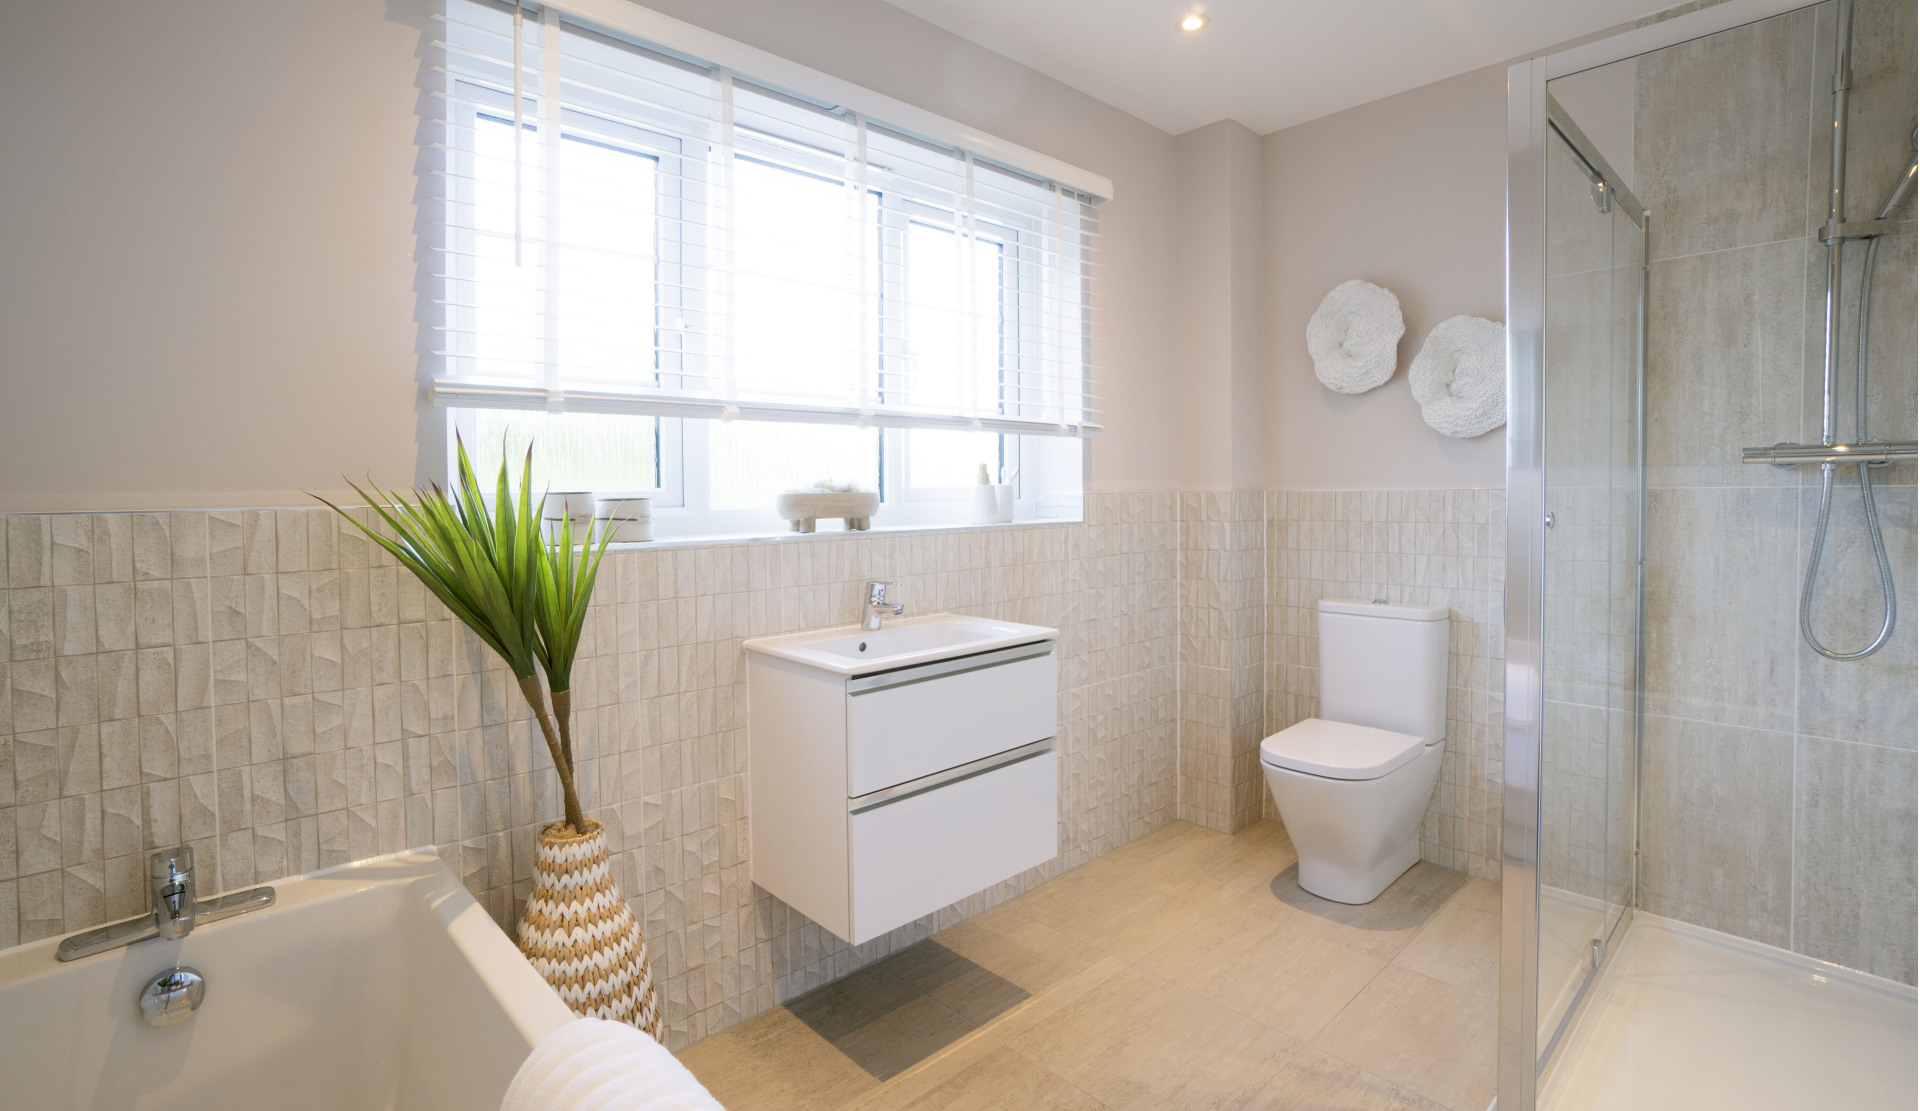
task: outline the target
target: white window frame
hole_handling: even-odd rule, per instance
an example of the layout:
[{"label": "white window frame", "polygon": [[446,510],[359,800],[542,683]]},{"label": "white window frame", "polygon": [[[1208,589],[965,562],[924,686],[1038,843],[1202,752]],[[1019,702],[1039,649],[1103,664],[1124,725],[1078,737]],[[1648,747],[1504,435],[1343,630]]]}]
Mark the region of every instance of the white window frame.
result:
[{"label": "white window frame", "polygon": [[[645,496],[654,500],[654,534],[661,539],[735,535],[762,535],[788,529],[772,508],[714,508],[710,501],[710,420],[656,417],[657,487],[594,491],[608,495]],[[876,473],[885,513],[881,527],[965,526],[968,522],[971,493],[969,486],[912,487],[908,429],[881,428]],[[1046,465],[1028,466],[1022,459],[1050,454],[1022,450],[1028,437],[1000,434],[995,481],[1015,475],[1016,519],[1032,520],[1048,511],[1030,491],[1052,488],[1052,476],[1039,473]],[[690,180],[677,170],[659,174],[656,290],[681,287],[667,275],[689,261],[687,238],[679,233],[681,196],[671,196],[665,184]],[[906,231],[916,207],[938,213],[894,182],[869,186],[880,197],[878,249],[904,259]],[[1020,360],[1010,346],[1023,342],[1017,314],[1019,283],[1025,270],[1016,262],[1002,264],[999,281],[1002,346],[998,361],[1002,386]],[[678,138],[622,120],[614,126],[644,131],[658,141],[653,149],[622,142],[616,134],[599,134],[581,123],[595,117],[568,107],[561,138],[581,133],[612,147],[631,147],[635,156],[653,158],[666,171],[668,155],[664,148],[680,146]],[[453,432],[473,443],[476,409],[449,407],[446,476],[455,471]],[[1008,247],[1019,241],[1019,230],[982,221],[975,231]],[[478,117],[501,118],[470,103],[461,103],[459,124],[474,134]],[[474,101],[500,97],[499,90],[468,78],[456,78],[475,92]],[[470,220],[456,246],[470,259],[475,253]],[[474,155],[463,151],[454,162],[471,181]],[[877,322],[876,352],[882,350],[888,329],[884,314]],[[521,125],[530,133],[542,124],[531,115]],[[665,378],[671,374],[656,358],[656,373]],[[497,111],[510,114],[511,93]],[[1076,501],[1080,482],[1074,481],[1070,500]],[[814,169],[795,166],[796,171],[817,175]],[[923,222],[940,228],[938,216]],[[473,204],[470,193],[457,203]]]}]

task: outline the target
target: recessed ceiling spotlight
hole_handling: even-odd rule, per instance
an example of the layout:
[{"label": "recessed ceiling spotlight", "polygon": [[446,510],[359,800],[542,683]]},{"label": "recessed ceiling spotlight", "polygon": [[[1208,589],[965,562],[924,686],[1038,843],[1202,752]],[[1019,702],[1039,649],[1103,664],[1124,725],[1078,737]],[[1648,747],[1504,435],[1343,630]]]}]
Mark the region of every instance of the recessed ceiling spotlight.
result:
[{"label": "recessed ceiling spotlight", "polygon": [[1204,13],[1194,12],[1183,16],[1178,23],[1179,29],[1186,32],[1196,32],[1207,26],[1208,18]]}]

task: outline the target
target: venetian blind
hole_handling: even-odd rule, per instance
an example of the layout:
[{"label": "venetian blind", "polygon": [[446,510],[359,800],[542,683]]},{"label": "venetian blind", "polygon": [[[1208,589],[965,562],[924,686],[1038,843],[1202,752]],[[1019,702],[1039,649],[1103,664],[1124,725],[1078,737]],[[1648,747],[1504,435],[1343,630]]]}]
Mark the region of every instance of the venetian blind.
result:
[{"label": "venetian blind", "polygon": [[560,9],[449,0],[439,26],[439,141],[432,146],[441,319],[432,390],[439,405],[987,430],[1021,435],[1096,435],[1087,332],[1097,198],[1037,175],[672,50],[605,31]]}]

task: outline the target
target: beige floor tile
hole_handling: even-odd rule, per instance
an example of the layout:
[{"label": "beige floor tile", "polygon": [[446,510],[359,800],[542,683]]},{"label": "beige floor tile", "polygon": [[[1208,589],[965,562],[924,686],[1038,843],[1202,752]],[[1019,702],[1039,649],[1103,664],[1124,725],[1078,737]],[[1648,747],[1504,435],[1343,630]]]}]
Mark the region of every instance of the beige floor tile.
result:
[{"label": "beige floor tile", "polygon": [[1284,1068],[1245,1105],[1244,1111],[1421,1111],[1445,1111],[1445,1107],[1334,1057],[1308,1048],[1295,1055]]},{"label": "beige floor tile", "polygon": [[1094,874],[1125,874],[1146,866],[1158,857],[1187,845],[1214,841],[1227,836],[1185,821],[1174,821],[1086,863],[1076,871]]},{"label": "beige floor tile", "polygon": [[[1142,958],[1140,966],[1305,1042],[1320,1030],[1384,968],[1384,961],[1305,932],[1289,929],[1283,920],[1251,916],[1229,909],[1214,914]],[[1291,917],[1305,917],[1288,908]]]},{"label": "beige floor tile", "polygon": [[1014,1050],[997,1046],[981,1060],[901,1107],[916,1111],[996,1111],[1015,1107],[1027,1111],[1104,1111],[1104,1106],[1088,1094]]},{"label": "beige floor tile", "polygon": [[1466,886],[1470,876],[1423,861],[1418,862],[1370,903],[1358,905],[1340,903],[1314,896],[1297,885],[1297,868],[1289,868],[1268,884],[1267,895],[1325,922],[1344,927],[1334,935],[1340,943],[1387,961],[1400,951],[1439,908]]},{"label": "beige floor tile", "polygon": [[1100,959],[1097,963],[1059,983],[1040,992],[990,1021],[982,1028],[1000,1039],[1010,1041],[1023,1032],[1045,1024],[1054,1016],[1107,980],[1131,966],[1120,958],[1108,956]]},{"label": "beige floor tile", "polygon": [[1141,862],[1125,875],[1128,880],[1197,901],[1226,901],[1254,886],[1267,884],[1295,863],[1297,855],[1283,825],[1265,820],[1231,836],[1205,831]]},{"label": "beige floor tile", "polygon": [[885,962],[891,974],[978,1024],[984,1023],[1081,973],[1108,956],[1103,950],[1030,918],[1005,916],[987,920],[973,918],[905,951]]},{"label": "beige floor tile", "polygon": [[1483,878],[1474,877],[1450,900],[1455,903],[1464,903],[1477,909],[1497,915],[1501,912],[1501,885]]},{"label": "beige floor tile", "polygon": [[1438,911],[1393,961],[1396,965],[1489,997],[1498,997],[1499,916],[1480,909],[1471,901],[1457,897]]},{"label": "beige floor tile", "polygon": [[836,1041],[853,1031],[872,1023],[907,1003],[920,993],[884,970],[887,962],[881,961],[791,1000],[784,1007],[828,1042]]},{"label": "beige floor tile", "polygon": [[1077,870],[1019,897],[1011,903],[1019,913],[1089,944],[1130,960],[1179,933],[1201,919],[1214,904],[1183,897],[1178,894],[1107,874],[1088,874]]},{"label": "beige floor tile", "polygon": [[1294,850],[1281,825],[1262,822],[1232,837],[1175,822],[1079,869],[810,994],[686,1049],[680,1057],[731,1111],[1031,1108],[1083,1111],[1176,1108],[1453,1109],[1483,1111],[1492,1086],[1494,1007],[1490,992],[1499,887],[1422,863],[1367,906],[1352,907],[1310,897],[1294,882]]},{"label": "beige floor tile", "polygon": [[1399,967],[1389,966],[1312,1041],[1312,1046],[1457,1111],[1484,1111],[1494,1094],[1497,1012],[1495,1000]]},{"label": "beige floor tile", "polygon": [[679,1059],[724,1107],[732,1111],[792,1111],[793,1105],[735,1057],[729,1031],[694,1044],[677,1055]]},{"label": "beige floor tile", "polygon": [[1180,820],[1164,829],[1177,829],[1177,835],[1166,835],[1147,850],[1124,855],[1115,851],[1086,865],[1088,873],[1171,890],[1189,898],[1221,898],[1234,895],[1257,883],[1267,883],[1296,860],[1293,843],[1286,836],[1286,827],[1275,821],[1259,821],[1230,837]]},{"label": "beige floor tile", "polygon": [[986,1031],[975,1030],[960,1040],[941,1049],[846,1105],[846,1111],[899,1111],[958,1075],[965,1072],[1005,1046],[1001,1040]]},{"label": "beige floor tile", "polygon": [[1138,1108],[1178,1108],[1205,1111],[1238,1107],[1277,1072],[1300,1044],[1298,1040],[1139,968],[1130,968],[1116,974],[1013,1042],[1014,1047],[1116,1111]]},{"label": "beige floor tile", "polygon": [[879,1081],[782,1006],[718,1035],[732,1040],[734,1054],[765,1087],[798,1109],[837,1109],[879,1086]]},{"label": "beige floor tile", "polygon": [[918,995],[883,1016],[831,1041],[833,1047],[878,1080],[887,1081],[928,1060],[960,1042],[978,1029],[976,1025],[926,995]]}]

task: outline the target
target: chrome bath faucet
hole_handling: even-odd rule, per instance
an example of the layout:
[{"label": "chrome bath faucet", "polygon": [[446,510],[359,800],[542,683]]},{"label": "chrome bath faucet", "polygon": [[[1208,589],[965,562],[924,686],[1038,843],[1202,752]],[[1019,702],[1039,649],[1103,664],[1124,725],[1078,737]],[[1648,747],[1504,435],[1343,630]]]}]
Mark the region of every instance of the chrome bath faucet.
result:
[{"label": "chrome bath faucet", "polygon": [[196,897],[193,850],[185,845],[151,854],[149,862],[149,892],[152,911],[147,915],[73,935],[60,943],[55,956],[61,961],[68,961],[151,939],[180,940],[202,925],[273,905],[275,898],[274,888],[265,886],[237,892],[203,902]]},{"label": "chrome bath faucet", "polygon": [[889,603],[887,599],[887,587],[900,587],[900,582],[884,581],[868,581],[867,586],[866,611],[862,627],[868,631],[877,631],[881,629],[884,616],[888,614],[898,616],[904,613],[904,604]]}]

